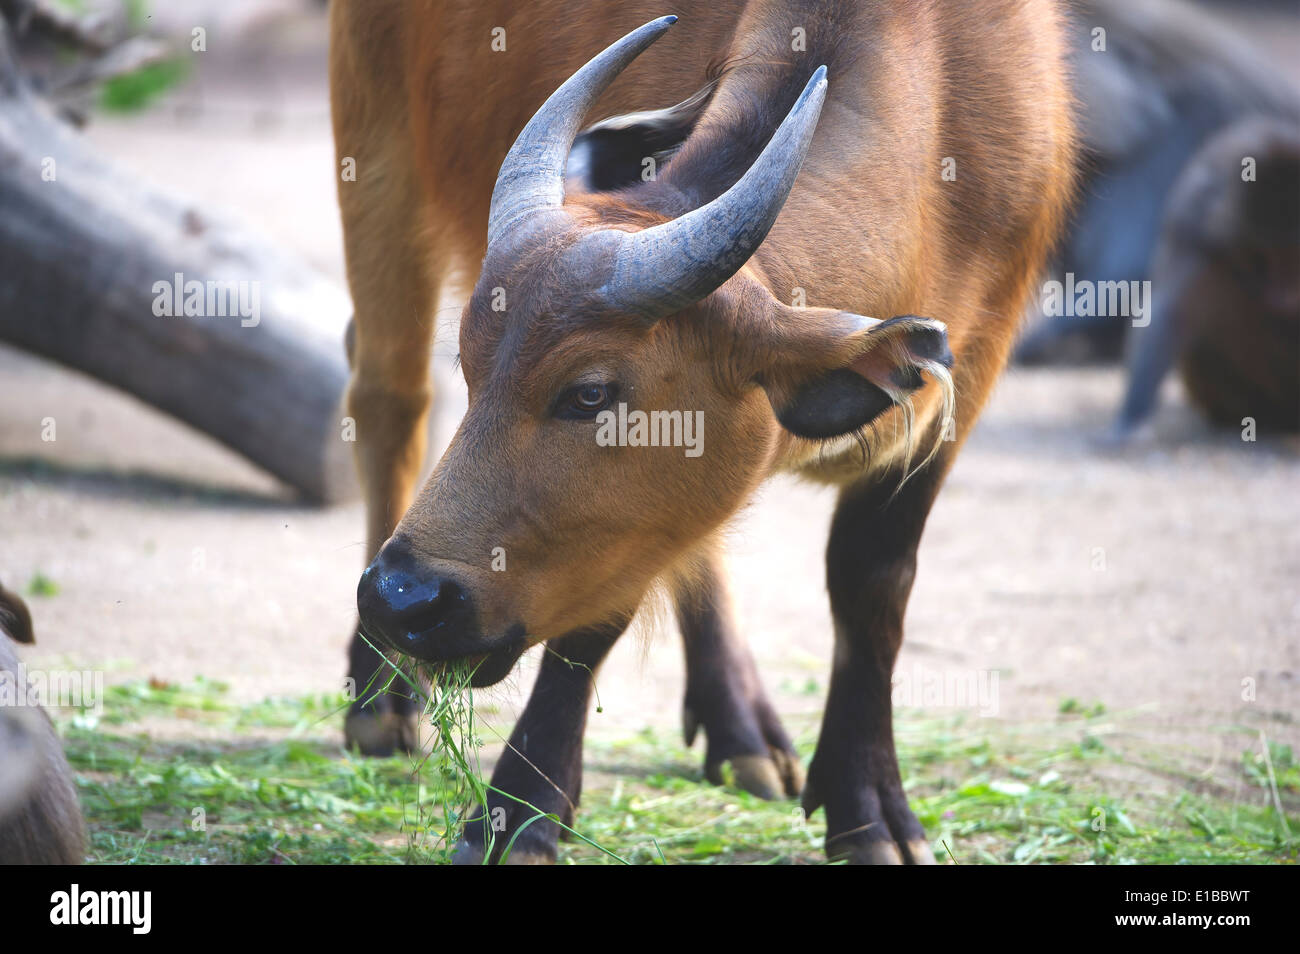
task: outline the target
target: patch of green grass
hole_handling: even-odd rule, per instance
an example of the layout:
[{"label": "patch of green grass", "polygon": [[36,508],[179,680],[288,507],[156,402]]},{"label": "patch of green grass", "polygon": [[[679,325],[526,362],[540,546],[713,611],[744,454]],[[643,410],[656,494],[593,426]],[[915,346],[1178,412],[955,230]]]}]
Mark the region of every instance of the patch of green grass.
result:
[{"label": "patch of green grass", "polygon": [[[316,696],[237,705],[220,682],[201,680],[182,686],[140,682],[109,689],[102,718],[75,717],[62,726],[91,832],[91,861],[104,863],[447,863],[466,808],[485,797],[483,778],[507,726],[482,722],[460,690],[435,696],[429,717],[446,741],[425,758],[363,759],[340,749],[343,696]],[[1295,863],[1299,849],[1300,770],[1290,747],[1271,742],[1264,760],[1255,729],[1232,725],[1222,730],[1227,742],[1242,741],[1243,758],[1210,780],[1170,761],[1169,750],[1137,748],[1120,730],[1126,715],[1076,716],[1041,725],[1019,726],[961,715],[920,715],[904,708],[896,717],[898,748],[908,794],[939,858],[963,863]],[[640,864],[823,863],[824,815],[805,821],[795,800],[768,802],[702,781],[699,758],[666,730],[648,729],[625,737],[597,736],[586,745],[584,794],[576,825],[581,837],[561,843],[560,863]],[[810,720],[797,731],[801,756],[809,758],[817,726]],[[140,732],[142,722],[154,729],[158,738]]]},{"label": "patch of green grass", "polygon": [[[306,732],[345,707],[346,701],[340,693],[284,698],[271,697],[255,703],[237,705],[228,699],[229,686],[219,681],[199,677],[186,686],[150,680],[106,687],[104,694],[103,715],[98,719],[108,726],[128,726],[152,719],[177,720],[236,733],[245,730],[277,728]],[[83,716],[78,720],[82,727],[92,727]]]},{"label": "patch of green grass", "polygon": [[147,19],[149,6],[148,0],[126,0],[125,5],[130,23],[138,28],[143,27]]},{"label": "patch of green grass", "polygon": [[351,758],[320,742],[282,741],[250,747],[157,743],[145,737],[94,736],[74,728],[68,740],[69,756],[76,769],[84,808],[90,824],[92,861],[111,863],[195,862],[200,863],[385,863],[427,860],[405,834],[411,786],[408,771],[394,760],[374,761]]},{"label": "patch of green grass", "polygon": [[[905,779],[913,807],[941,857],[951,851],[957,863],[1115,863],[1119,864],[1252,863],[1295,861],[1300,841],[1288,834],[1261,789],[1230,792],[1220,784],[1196,780],[1161,762],[1160,754],[1134,745],[1121,752],[1104,742],[1103,727],[1091,722],[1019,727],[999,726],[986,736],[978,719],[956,719],[946,726],[926,720],[901,724],[899,743]],[[1208,829],[1193,819],[1210,820]]]},{"label": "patch of green grass", "polygon": [[51,597],[57,595],[60,591],[59,585],[41,572],[37,571],[32,577],[27,586],[27,594],[34,597]]},{"label": "patch of green grass", "polygon": [[1088,707],[1082,705],[1078,700],[1068,696],[1059,703],[1058,710],[1059,714],[1077,714],[1089,717],[1096,717],[1105,714],[1105,705],[1099,701]]},{"label": "patch of green grass", "polygon": [[149,64],[131,72],[110,78],[103,83],[100,93],[100,105],[104,110],[118,113],[139,111],[147,107],[163,94],[177,85],[188,75],[189,68],[186,60],[175,58]]}]

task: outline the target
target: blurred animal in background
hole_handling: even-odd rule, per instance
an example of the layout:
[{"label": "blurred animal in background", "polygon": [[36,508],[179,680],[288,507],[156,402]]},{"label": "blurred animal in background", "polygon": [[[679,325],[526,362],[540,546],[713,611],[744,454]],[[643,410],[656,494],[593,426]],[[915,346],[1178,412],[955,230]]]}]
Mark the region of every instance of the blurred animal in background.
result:
[{"label": "blurred animal in background", "polygon": [[[1300,126],[1267,119],[1248,119],[1215,136],[1184,169],[1171,192],[1151,267],[1152,286],[1159,290],[1149,326],[1132,335],[1129,348],[1127,392],[1116,425],[1117,437],[1129,434],[1154,411],[1161,382],[1171,365],[1178,365],[1190,399],[1215,423],[1239,428],[1251,420],[1268,431],[1297,431],[1300,425]],[[1253,181],[1242,181],[1243,156],[1253,162]]]},{"label": "blurred animal in background", "polygon": [[[1047,296],[1037,302],[1016,356],[1024,364],[1127,360],[1127,395],[1115,429],[1117,436],[1129,435],[1153,409],[1166,369],[1180,366],[1192,397],[1214,421],[1239,425],[1243,415],[1278,428],[1294,428],[1300,398],[1294,357],[1300,276],[1292,266],[1300,219],[1288,144],[1300,126],[1300,95],[1229,21],[1180,0],[1080,0],[1076,3],[1071,45],[1084,149],[1080,202],[1071,230],[1048,278],[1097,294],[1094,306],[1045,314]],[[1100,307],[1105,286],[1141,287],[1149,289],[1142,315]],[[1235,360],[1207,358],[1211,340],[1237,355],[1250,343],[1286,342],[1265,359],[1257,352],[1239,370]]]},{"label": "blurred animal in background", "polygon": [[[85,856],[84,825],[71,773],[49,715],[39,706],[24,704],[8,705],[0,698],[0,864],[80,864]],[[0,585],[0,679],[18,680],[22,671],[9,638],[26,643],[34,642],[30,615],[23,601]],[[27,687],[15,685],[11,688],[24,693]]]}]

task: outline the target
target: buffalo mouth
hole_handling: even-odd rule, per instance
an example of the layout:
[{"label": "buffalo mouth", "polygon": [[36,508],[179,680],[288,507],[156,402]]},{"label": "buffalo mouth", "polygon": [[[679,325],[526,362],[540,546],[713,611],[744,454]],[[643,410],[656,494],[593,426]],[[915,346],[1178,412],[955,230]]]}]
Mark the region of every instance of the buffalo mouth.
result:
[{"label": "buffalo mouth", "polygon": [[485,688],[499,683],[513,670],[526,648],[526,643],[522,643],[517,646],[510,646],[463,660],[460,664],[471,670],[469,685],[473,688]]},{"label": "buffalo mouth", "polygon": [[473,688],[486,688],[503,680],[513,669],[529,645],[524,626],[515,624],[499,637],[488,639],[482,637],[446,636],[436,631],[442,626],[436,626],[430,631],[421,631],[384,638],[382,631],[374,635],[382,637],[374,640],[377,644],[396,651],[420,664],[439,685],[464,684],[468,673],[468,685]]}]

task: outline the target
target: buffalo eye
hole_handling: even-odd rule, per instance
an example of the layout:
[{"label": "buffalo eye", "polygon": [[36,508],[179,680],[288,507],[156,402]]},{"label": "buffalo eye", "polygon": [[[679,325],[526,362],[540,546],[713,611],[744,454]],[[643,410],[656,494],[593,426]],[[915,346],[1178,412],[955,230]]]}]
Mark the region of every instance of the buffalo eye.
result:
[{"label": "buffalo eye", "polygon": [[588,383],[575,386],[565,391],[557,402],[556,416],[562,419],[577,420],[592,419],[601,411],[606,409],[613,403],[617,389],[615,385],[610,384]]}]

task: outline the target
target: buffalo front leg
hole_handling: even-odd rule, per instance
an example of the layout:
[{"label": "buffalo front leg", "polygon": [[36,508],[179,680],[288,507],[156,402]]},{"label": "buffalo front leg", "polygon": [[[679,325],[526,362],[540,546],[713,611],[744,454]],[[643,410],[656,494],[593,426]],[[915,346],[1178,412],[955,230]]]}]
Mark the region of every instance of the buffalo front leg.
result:
[{"label": "buffalo front leg", "polygon": [[[389,286],[382,298],[355,293],[357,307],[351,351],[352,375],[347,398],[348,413],[355,425],[355,455],[366,506],[366,556],[371,560],[390,535],[411,502],[427,450],[427,419],[432,397],[428,376],[428,357],[432,341],[432,289],[422,281],[419,288],[403,287],[401,303],[391,304],[399,289]],[[348,678],[356,694],[345,721],[345,744],[367,755],[381,756],[417,749],[416,720],[422,705],[420,695],[368,641],[358,625],[350,645]],[[372,311],[375,305],[385,310],[380,315]]]},{"label": "buffalo front leg", "polygon": [[935,863],[921,826],[907,804],[896,755],[892,728],[891,679],[895,660],[902,641],[904,615],[915,572],[917,549],[926,518],[945,469],[942,457],[916,475],[893,497],[897,481],[889,480],[870,486],[847,489],[842,495],[833,518],[827,554],[827,578],[835,630],[835,653],[829,693],[817,748],[809,770],[802,806],[808,815],[824,805],[827,825],[826,850],[832,860],[874,864]]},{"label": "buffalo front leg", "polygon": [[572,828],[581,792],[583,739],[596,671],[628,623],[624,622],[572,633],[548,642],[531,696],[494,770],[486,807],[478,806],[471,813],[455,858],[456,864],[549,864],[556,860],[561,826],[543,815],[553,815]]},{"label": "buffalo front leg", "polygon": [[[357,426],[356,454],[367,507],[367,552],[372,558],[390,534],[408,505],[426,452],[426,418],[431,395],[426,385],[405,394],[381,387],[371,387],[360,371],[355,371],[349,395],[349,411]],[[392,665],[375,649],[358,625],[350,644],[348,677],[354,700],[345,719],[345,744],[367,755],[383,756],[417,749],[416,720],[422,704],[421,693],[412,688],[411,677],[396,674]]]},{"label": "buffalo front leg", "polygon": [[[410,135],[403,89],[394,70],[361,68],[372,61],[351,48],[364,35],[344,20],[356,14],[355,5],[337,5],[331,52],[331,82],[338,167],[351,173],[340,177],[338,193],[343,222],[348,282],[356,310],[347,343],[352,374],[347,397],[347,413],[354,429],[354,453],[366,506],[366,562],[374,557],[410,504],[427,449],[426,423],[431,400],[429,369],[443,242],[431,229]],[[349,647],[349,679],[355,695],[345,722],[345,744],[371,756],[415,749],[419,697],[362,635],[358,625]],[[391,681],[393,691],[381,691]]]},{"label": "buffalo front leg", "polygon": [[718,549],[711,549],[699,573],[674,584],[674,599],[685,651],[686,685],[683,713],[685,745],[691,746],[700,727],[706,735],[705,776],[714,784],[724,783],[723,767],[729,762],[736,787],[766,799],[797,796],[803,787],[803,770],[790,740],[765,693],[751,653],[736,624],[727,585],[724,562]]}]

